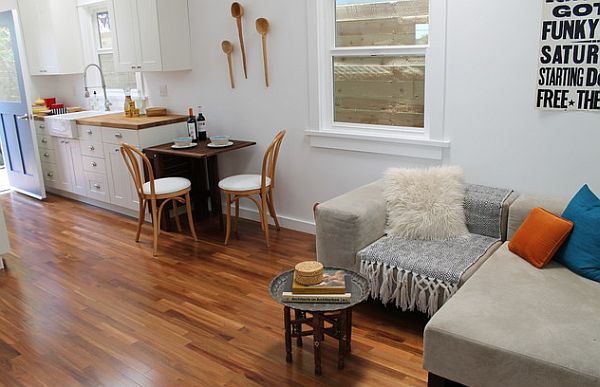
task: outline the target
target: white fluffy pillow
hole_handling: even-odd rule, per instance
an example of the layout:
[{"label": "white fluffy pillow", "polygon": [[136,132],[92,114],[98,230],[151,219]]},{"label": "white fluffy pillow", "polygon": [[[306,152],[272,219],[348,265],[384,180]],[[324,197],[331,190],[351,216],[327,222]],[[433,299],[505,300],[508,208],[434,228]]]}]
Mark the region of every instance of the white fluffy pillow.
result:
[{"label": "white fluffy pillow", "polygon": [[455,166],[435,167],[425,169],[410,169],[392,168],[387,170],[384,175],[384,195],[387,202],[387,218],[388,234],[411,239],[421,239],[425,240],[446,239],[468,234],[463,206],[464,196],[464,180],[462,168]]}]

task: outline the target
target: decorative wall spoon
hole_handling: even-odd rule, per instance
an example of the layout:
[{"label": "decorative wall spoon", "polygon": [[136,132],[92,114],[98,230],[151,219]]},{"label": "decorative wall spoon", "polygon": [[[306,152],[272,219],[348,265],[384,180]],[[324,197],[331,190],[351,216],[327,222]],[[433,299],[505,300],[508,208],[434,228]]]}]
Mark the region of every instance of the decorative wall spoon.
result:
[{"label": "decorative wall spoon", "polygon": [[267,42],[267,34],[269,30],[269,23],[267,19],[263,18],[256,19],[256,28],[257,32],[261,35],[263,56],[263,60],[264,74],[266,87],[269,87],[269,72],[268,65]]},{"label": "decorative wall spoon", "polygon": [[230,80],[231,88],[235,88],[233,73],[232,59],[233,45],[230,41],[226,40],[225,39],[222,43],[222,49],[223,51],[227,56],[229,72],[229,76]]},{"label": "decorative wall spoon", "polygon": [[231,6],[231,14],[236,20],[238,32],[240,47],[242,55],[242,60],[244,75],[246,79],[248,78],[247,73],[247,67],[246,52],[244,43],[242,21],[242,17],[244,14],[244,10],[241,4],[237,2],[233,2]]}]

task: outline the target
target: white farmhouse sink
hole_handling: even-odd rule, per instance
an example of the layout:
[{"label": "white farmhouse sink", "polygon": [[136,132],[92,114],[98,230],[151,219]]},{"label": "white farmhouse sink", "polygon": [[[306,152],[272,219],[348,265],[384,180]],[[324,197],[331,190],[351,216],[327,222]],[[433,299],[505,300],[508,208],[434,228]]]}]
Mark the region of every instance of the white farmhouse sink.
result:
[{"label": "white farmhouse sink", "polygon": [[118,113],[115,111],[110,111],[106,112],[100,111],[83,111],[81,112],[70,113],[53,116],[48,116],[44,118],[50,136],[66,138],[76,138],[78,133],[77,129],[76,120],[82,118],[93,117],[108,114]]}]

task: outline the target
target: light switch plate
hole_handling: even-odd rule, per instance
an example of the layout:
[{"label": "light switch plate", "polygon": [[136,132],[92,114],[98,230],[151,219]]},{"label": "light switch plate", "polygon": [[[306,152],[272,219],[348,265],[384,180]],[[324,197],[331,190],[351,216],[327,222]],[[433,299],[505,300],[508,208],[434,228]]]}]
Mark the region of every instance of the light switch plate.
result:
[{"label": "light switch plate", "polygon": [[168,91],[167,84],[164,84],[160,86],[160,96],[163,97],[167,97],[168,95]]}]

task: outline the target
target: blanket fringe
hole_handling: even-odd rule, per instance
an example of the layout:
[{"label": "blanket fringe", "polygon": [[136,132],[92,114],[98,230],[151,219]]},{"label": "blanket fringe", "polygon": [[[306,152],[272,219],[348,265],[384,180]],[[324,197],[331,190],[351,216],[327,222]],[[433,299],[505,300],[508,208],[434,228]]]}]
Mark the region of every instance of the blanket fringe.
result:
[{"label": "blanket fringe", "polygon": [[372,298],[379,299],[385,304],[392,302],[403,311],[409,310],[412,311],[416,310],[431,316],[437,312],[440,307],[452,297],[459,287],[455,284],[449,284],[434,278],[426,277],[404,269],[374,261],[365,261],[361,260],[360,267],[360,273],[367,277],[370,283],[370,294]]}]

